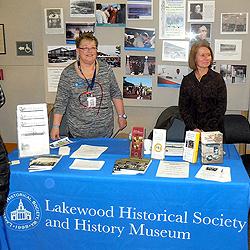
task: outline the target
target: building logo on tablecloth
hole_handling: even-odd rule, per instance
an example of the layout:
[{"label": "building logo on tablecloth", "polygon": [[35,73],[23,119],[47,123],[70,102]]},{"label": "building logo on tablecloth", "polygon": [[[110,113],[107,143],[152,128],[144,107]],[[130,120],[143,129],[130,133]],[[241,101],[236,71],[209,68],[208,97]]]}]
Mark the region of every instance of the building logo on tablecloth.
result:
[{"label": "building logo on tablecloth", "polygon": [[15,193],[10,193],[7,200],[8,201],[4,216],[5,222],[7,226],[11,229],[19,231],[22,231],[31,229],[37,226],[39,223],[41,219],[41,209],[36,199],[29,194],[24,192],[13,192]]}]

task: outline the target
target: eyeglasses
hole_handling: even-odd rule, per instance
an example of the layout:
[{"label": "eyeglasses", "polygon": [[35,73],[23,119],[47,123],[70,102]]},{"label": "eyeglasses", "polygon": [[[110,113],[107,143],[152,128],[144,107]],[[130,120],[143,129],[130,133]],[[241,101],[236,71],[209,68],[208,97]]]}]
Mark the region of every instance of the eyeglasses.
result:
[{"label": "eyeglasses", "polygon": [[93,52],[97,50],[97,48],[96,47],[92,47],[88,48],[89,47],[82,47],[84,48],[79,47],[78,49],[82,50],[84,53],[89,52],[87,51],[92,52]]}]

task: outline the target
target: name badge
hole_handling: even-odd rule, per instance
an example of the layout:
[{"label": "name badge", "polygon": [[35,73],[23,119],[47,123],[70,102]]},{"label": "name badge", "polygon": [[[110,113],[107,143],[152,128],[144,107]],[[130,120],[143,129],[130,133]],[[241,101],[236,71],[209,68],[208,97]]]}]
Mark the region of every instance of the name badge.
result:
[{"label": "name badge", "polygon": [[90,97],[92,96],[88,97],[87,98],[88,107],[91,108],[96,107],[96,97]]}]

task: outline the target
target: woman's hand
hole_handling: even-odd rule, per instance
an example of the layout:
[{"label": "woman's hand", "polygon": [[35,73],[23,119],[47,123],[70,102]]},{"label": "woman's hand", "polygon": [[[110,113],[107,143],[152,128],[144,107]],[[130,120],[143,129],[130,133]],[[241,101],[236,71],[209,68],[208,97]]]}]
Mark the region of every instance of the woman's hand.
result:
[{"label": "woman's hand", "polygon": [[51,131],[50,136],[52,140],[56,140],[60,139],[59,128],[60,127],[52,127]]},{"label": "woman's hand", "polygon": [[119,129],[122,130],[127,126],[127,120],[123,118],[119,117],[118,118]]}]

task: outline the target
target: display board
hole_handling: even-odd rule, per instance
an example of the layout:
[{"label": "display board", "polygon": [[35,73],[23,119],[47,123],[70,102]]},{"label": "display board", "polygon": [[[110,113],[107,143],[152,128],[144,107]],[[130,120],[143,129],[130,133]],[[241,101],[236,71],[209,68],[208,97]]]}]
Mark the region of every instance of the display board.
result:
[{"label": "display board", "polygon": [[[214,69],[222,74],[227,84],[228,94],[228,109],[248,110],[249,88],[247,57],[248,52],[244,46],[248,38],[248,12],[243,13],[235,6],[224,8],[223,4],[218,1],[189,1],[181,0],[177,1],[161,0],[143,1],[139,4],[133,1],[111,2],[75,1],[53,1],[53,4],[47,1],[43,1],[45,16],[54,11],[61,16],[63,30],[47,32],[46,18],[44,19],[45,25],[45,42],[46,46],[45,57],[49,59],[45,64],[46,79],[50,82],[46,83],[48,102],[53,102],[55,94],[57,81],[53,81],[67,63],[54,63],[48,58],[51,51],[65,47],[71,51],[74,41],[68,37],[70,30],[75,36],[79,30],[83,32],[93,30],[99,41],[99,50],[113,68],[123,94],[125,105],[130,106],[164,107],[177,104],[181,79],[190,72],[187,61],[190,47],[194,41],[206,39],[210,43],[215,55],[215,62]],[[108,12],[111,16],[114,9],[117,13],[115,22],[109,16],[105,22],[99,18],[100,13]],[[195,16],[196,10],[202,14]],[[117,49],[112,51],[112,47]]]}]

